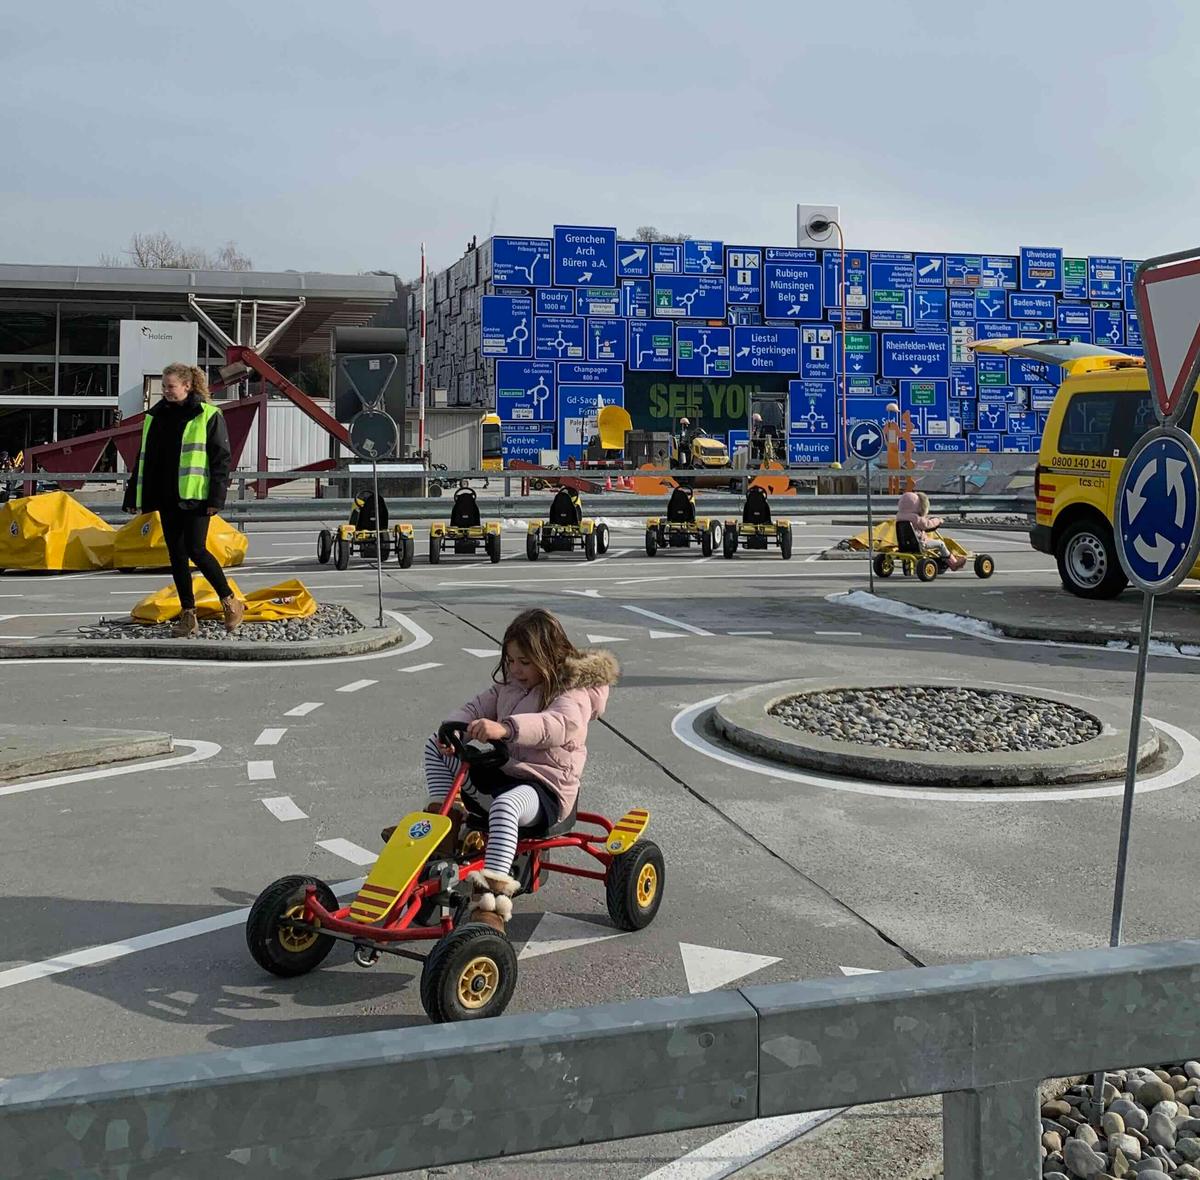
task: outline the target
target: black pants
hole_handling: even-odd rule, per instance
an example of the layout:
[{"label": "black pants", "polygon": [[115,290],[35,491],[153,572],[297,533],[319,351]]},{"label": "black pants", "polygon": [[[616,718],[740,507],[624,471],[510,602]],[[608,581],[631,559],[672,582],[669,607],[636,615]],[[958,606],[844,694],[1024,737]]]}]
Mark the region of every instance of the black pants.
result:
[{"label": "black pants", "polygon": [[183,609],[194,609],[195,604],[189,560],[194,564],[221,599],[228,597],[231,591],[219,562],[207,549],[206,542],[210,519],[205,510],[160,509],[159,514],[165,542],[170,556],[172,577]]}]

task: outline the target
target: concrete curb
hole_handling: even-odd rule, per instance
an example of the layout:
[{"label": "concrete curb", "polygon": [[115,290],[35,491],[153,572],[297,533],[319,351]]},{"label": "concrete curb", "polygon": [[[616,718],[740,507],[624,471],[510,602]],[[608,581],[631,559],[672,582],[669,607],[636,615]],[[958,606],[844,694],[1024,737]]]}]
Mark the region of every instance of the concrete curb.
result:
[{"label": "concrete curb", "polygon": [[[1089,741],[1055,750],[1002,754],[964,754],[901,750],[843,742],[797,730],[768,715],[769,708],[781,699],[794,695],[849,688],[883,688],[895,686],[895,679],[880,677],[857,680],[853,685],[837,681],[788,680],[749,689],[726,696],[713,710],[713,726],[731,743],[751,753],[809,769],[906,785],[944,786],[948,788],[1029,786],[1083,782],[1121,777],[1125,772],[1128,740],[1127,720],[1118,710],[1089,700],[1085,709],[1102,723],[1102,734]],[[1139,767],[1158,755],[1162,739],[1152,725],[1144,724],[1138,752]],[[1080,701],[1070,696],[1040,689],[1029,695],[1080,708]],[[947,687],[933,681],[920,687]]]},{"label": "concrete curb", "polygon": [[119,762],[172,753],[174,749],[171,734],[149,731],[56,726],[53,730],[32,729],[28,726],[0,725],[0,783],[64,771],[83,769]]},{"label": "concrete curb", "polygon": [[0,660],[40,658],[160,658],[272,663],[315,658],[331,658],[369,653],[400,645],[410,636],[398,625],[379,627],[365,624],[361,609],[341,603],[363,626],[364,630],[347,636],[293,643],[260,643],[202,640],[95,640],[63,638],[8,641],[0,643]]}]

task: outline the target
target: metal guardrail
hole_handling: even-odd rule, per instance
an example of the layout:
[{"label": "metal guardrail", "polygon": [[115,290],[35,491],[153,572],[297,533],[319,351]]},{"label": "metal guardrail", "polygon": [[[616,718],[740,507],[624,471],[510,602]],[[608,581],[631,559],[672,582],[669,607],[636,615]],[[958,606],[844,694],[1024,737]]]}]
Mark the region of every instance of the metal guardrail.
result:
[{"label": "metal guardrail", "polygon": [[403,1029],[29,1075],[0,1081],[0,1178],[79,1180],[99,1176],[216,1180],[252,1176],[312,1180],[362,1177],[832,1108],[943,1093],[944,1180],[1033,1180],[1041,1175],[1038,1083],[1045,1078],[1189,1059],[1200,1049],[1200,940],[1040,955],[500,1018],[476,1023]]},{"label": "metal guardrail", "polygon": [[[221,513],[225,519],[240,523],[345,521],[354,501],[346,498],[323,498],[319,499],[229,500]],[[819,497],[798,495],[773,499],[773,511],[778,518],[797,518],[846,513],[865,516],[866,496],[828,495]],[[936,505],[940,515],[1033,513],[1033,497],[1015,495],[937,496]],[[612,492],[584,498],[585,515],[596,518],[662,516],[666,498]],[[390,522],[448,518],[451,500],[444,496],[421,498],[388,498]],[[480,502],[481,516],[527,519],[546,517],[550,501],[543,497],[500,497]],[[701,492],[697,499],[697,514],[725,518],[740,518],[744,498],[727,493]],[[117,504],[88,504],[84,505],[111,523],[129,519]]]}]

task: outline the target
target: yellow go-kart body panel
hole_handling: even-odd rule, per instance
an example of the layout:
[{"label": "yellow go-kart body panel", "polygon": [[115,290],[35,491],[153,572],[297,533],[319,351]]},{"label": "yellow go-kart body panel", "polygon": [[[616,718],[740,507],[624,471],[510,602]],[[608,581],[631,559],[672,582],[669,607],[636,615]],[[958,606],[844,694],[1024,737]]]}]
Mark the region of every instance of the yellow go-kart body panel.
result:
[{"label": "yellow go-kart body panel", "polygon": [[[872,544],[868,545],[868,534],[866,530],[850,538],[847,546],[853,551],[865,551],[870,547],[877,553],[891,553],[900,557],[894,520],[886,520],[875,526],[871,534]],[[927,538],[934,541],[942,541],[952,555],[968,557],[972,554],[951,537],[942,534],[937,530],[931,530],[926,533]]]},{"label": "yellow go-kart body panel", "polygon": [[646,830],[650,817],[649,810],[636,808],[626,813],[614,826],[605,845],[605,850],[615,856],[628,851]]},{"label": "yellow go-kart body panel", "polygon": [[545,530],[549,535],[572,536],[576,537],[589,535],[595,531],[595,521],[591,519],[584,519],[579,526],[565,525],[537,520],[530,521],[528,528],[528,533],[539,533]]},{"label": "yellow go-kart body panel", "polygon": [[411,538],[414,534],[413,527],[410,523],[398,523],[393,526],[392,530],[393,536],[399,536]]},{"label": "yellow go-kart body panel", "polygon": [[490,535],[500,536],[501,532],[501,526],[499,522],[486,522],[478,526],[462,527],[453,526],[443,522],[436,522],[430,526],[430,536],[456,540],[481,540]]},{"label": "yellow go-kart body panel", "polygon": [[352,919],[367,923],[378,923],[385,920],[408,889],[437,846],[452,828],[452,822],[448,817],[428,812],[416,812],[406,815],[399,823],[351,905],[349,915]]},{"label": "yellow go-kart body panel", "polygon": [[740,536],[753,535],[776,536],[778,532],[792,529],[790,520],[784,519],[777,520],[770,523],[746,523],[733,519],[725,520],[725,529],[735,529]]}]

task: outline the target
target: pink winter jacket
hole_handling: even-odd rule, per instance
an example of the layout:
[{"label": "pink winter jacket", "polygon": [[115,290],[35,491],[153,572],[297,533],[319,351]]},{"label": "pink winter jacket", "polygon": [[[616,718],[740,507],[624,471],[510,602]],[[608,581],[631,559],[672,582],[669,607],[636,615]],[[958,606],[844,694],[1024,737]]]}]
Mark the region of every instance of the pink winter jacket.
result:
[{"label": "pink winter jacket", "polygon": [[895,520],[899,522],[908,522],[912,524],[917,533],[917,540],[923,544],[927,541],[926,533],[937,529],[943,523],[941,518],[923,516],[920,511],[920,501],[916,492],[907,492],[900,495]]},{"label": "pink winter jacket", "polygon": [[620,674],[617,661],[609,651],[586,648],[578,658],[567,660],[567,688],[542,709],[539,690],[528,691],[513,683],[495,684],[451,714],[446,720],[466,722],[481,718],[510,723],[515,736],[509,743],[510,759],[502,768],[504,774],[517,779],[533,779],[549,788],[560,802],[560,819],[569,814],[577,799],[587,754],[586,740],[589,721],[603,714],[611,686]]}]

